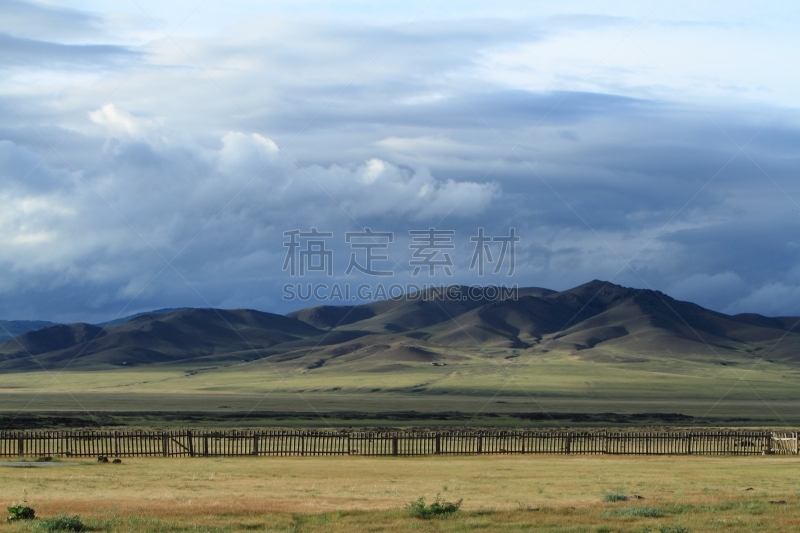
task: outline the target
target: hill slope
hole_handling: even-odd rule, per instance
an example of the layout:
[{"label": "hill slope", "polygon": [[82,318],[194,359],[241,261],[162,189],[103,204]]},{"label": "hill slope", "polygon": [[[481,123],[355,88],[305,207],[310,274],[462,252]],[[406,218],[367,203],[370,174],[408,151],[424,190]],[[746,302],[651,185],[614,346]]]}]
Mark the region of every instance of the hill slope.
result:
[{"label": "hill slope", "polygon": [[21,334],[54,325],[56,324],[48,321],[34,320],[0,320],[0,342],[3,342]]}]

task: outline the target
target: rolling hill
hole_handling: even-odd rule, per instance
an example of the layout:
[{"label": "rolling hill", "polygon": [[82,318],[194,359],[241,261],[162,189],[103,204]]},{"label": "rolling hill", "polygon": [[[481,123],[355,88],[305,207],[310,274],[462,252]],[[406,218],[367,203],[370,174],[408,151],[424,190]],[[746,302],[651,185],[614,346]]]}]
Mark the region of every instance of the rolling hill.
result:
[{"label": "rolling hill", "polygon": [[[139,315],[124,323],[103,327],[86,324],[56,325],[25,333],[0,345],[0,368],[7,370],[35,370],[43,368],[61,368],[68,365],[75,368],[133,365],[176,362],[186,360],[240,361],[265,348],[303,338],[317,336],[323,332],[304,322],[279,315],[247,310],[180,309],[175,312]],[[244,352],[251,355],[235,355]]]},{"label": "rolling hill", "polygon": [[137,315],[124,322],[100,326],[86,324],[54,325],[23,333],[0,344],[0,372],[63,368],[98,370],[123,366],[207,364],[226,365],[258,360],[256,365],[275,364],[317,373],[354,371],[389,372],[410,368],[462,365],[488,358],[537,358],[549,353],[589,362],[638,363],[658,358],[724,364],[762,358],[800,364],[800,330],[797,317],[765,317],[753,314],[727,315],[671,298],[657,291],[632,289],[597,280],[562,292],[536,288],[521,289],[518,298],[494,301],[484,299],[434,298],[427,294],[414,299],[398,299],[353,306],[318,306],[283,315],[250,310],[179,309]]},{"label": "rolling hill", "polygon": [[37,320],[0,320],[0,342],[6,341],[20,334],[50,326],[55,325],[53,322]]}]

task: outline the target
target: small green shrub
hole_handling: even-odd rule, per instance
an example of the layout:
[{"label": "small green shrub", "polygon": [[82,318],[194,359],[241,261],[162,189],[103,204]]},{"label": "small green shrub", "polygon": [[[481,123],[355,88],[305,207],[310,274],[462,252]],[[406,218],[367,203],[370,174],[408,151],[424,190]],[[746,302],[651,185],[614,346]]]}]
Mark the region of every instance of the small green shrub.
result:
[{"label": "small green shrub", "polygon": [[444,500],[437,494],[433,503],[426,505],[424,498],[422,497],[415,501],[410,502],[407,507],[408,512],[413,516],[417,518],[427,519],[450,515],[458,511],[462,503],[461,499],[456,502],[448,502]]},{"label": "small green shrub", "polygon": [[23,503],[13,506],[7,507],[8,512],[12,514],[5,520],[8,522],[23,520],[31,520],[35,518],[35,513],[34,509],[28,506]]},{"label": "small green shrub", "polygon": [[615,502],[626,501],[630,498],[627,495],[618,493],[609,492],[604,495],[603,500],[606,502]]},{"label": "small green shrub", "polygon": [[627,508],[621,509],[617,512],[618,516],[652,517],[655,518],[664,516],[659,508],[653,507],[631,507]]},{"label": "small green shrub", "polygon": [[40,530],[51,532],[66,531],[81,532],[86,530],[86,526],[82,522],[78,515],[68,516],[65,513],[59,516],[40,520],[37,525]]}]

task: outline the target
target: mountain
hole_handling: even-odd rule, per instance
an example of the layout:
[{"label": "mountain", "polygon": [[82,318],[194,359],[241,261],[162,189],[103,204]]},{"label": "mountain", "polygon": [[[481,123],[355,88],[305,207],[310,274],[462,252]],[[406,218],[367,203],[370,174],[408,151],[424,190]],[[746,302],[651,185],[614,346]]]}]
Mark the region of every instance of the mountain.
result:
[{"label": "mountain", "polygon": [[643,362],[654,358],[722,364],[730,360],[760,358],[800,363],[800,330],[798,317],[766,317],[754,314],[727,315],[672,298],[658,291],[628,288],[597,280],[562,292],[536,288],[520,289],[518,297],[493,301],[486,292],[469,295],[466,287],[456,287],[449,293],[430,291],[410,297],[352,306],[319,306],[296,311],[285,316],[249,310],[181,309],[148,313],[102,327],[87,324],[55,325],[27,332],[0,345],[0,372],[62,367],[96,369],[135,365],[230,364],[256,360],[319,372],[331,370],[385,372],[415,367],[464,364],[477,358],[541,357],[546,353],[593,362]]},{"label": "mountain", "polygon": [[465,348],[478,343],[537,352],[541,350],[559,350],[589,358],[599,351],[640,356],[718,356],[732,352],[751,353],[767,350],[770,344],[782,340],[770,358],[800,360],[800,326],[796,317],[769,318],[754,314],[731,316],[705,309],[695,304],[676,300],[658,291],[627,288],[596,280],[570,290],[541,296],[522,296],[518,299],[490,303],[438,325],[424,329],[428,341],[443,345]]},{"label": "mountain", "polygon": [[6,341],[20,334],[54,325],[54,322],[34,320],[13,320],[9,321],[5,320],[0,320],[0,342]]},{"label": "mountain", "polygon": [[[0,343],[7,341],[21,334],[56,325],[54,322],[37,320],[0,320]],[[143,315],[150,314],[161,314],[181,310],[178,308],[167,308],[148,312],[144,312],[96,324],[102,327],[124,323]]]},{"label": "mountain", "polygon": [[280,315],[249,310],[183,309],[173,312],[141,315],[127,322],[103,328],[87,324],[58,325],[23,334],[10,341],[0,344],[0,370],[31,370],[41,368],[58,368],[68,365],[73,368],[119,365],[136,365],[158,363],[173,363],[185,360],[241,361],[258,357],[261,350],[275,345],[308,337],[321,335],[322,331],[298,320]]},{"label": "mountain", "polygon": [[[333,329],[357,323],[358,329],[381,333],[395,333],[412,331],[448,321],[465,313],[483,306],[490,301],[485,289],[474,294],[474,298],[464,298],[468,293],[468,287],[456,286],[449,294],[438,289],[431,289],[407,298],[392,299],[355,306],[318,306],[294,312],[287,315],[323,329]],[[547,296],[556,292],[547,289],[535,288],[524,288],[519,290],[519,296]]]},{"label": "mountain", "polygon": [[135,318],[148,314],[152,315],[159,314],[163,314],[181,310],[185,308],[166,308],[162,309],[145,312],[142,312],[134,314],[104,322],[98,323],[95,325],[103,327],[120,324],[127,322]]}]

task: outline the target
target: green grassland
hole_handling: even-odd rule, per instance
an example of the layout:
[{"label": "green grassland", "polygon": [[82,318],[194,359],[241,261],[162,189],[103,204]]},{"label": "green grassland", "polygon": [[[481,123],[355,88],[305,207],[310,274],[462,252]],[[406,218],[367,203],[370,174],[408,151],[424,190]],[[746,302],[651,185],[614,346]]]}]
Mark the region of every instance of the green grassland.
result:
[{"label": "green grassland", "polygon": [[[208,367],[185,364],[153,365],[123,369],[88,371],[42,371],[3,374],[0,384],[0,412],[40,411],[114,411],[118,412],[199,411],[225,413],[226,424],[246,416],[245,422],[259,424],[270,418],[285,423],[354,424],[411,423],[415,416],[385,416],[392,413],[418,413],[418,423],[438,423],[516,425],[532,423],[516,415],[530,413],[537,424],[562,425],[576,420],[548,418],[546,413],[621,414],[652,413],[676,413],[695,418],[690,423],[749,425],[783,425],[800,423],[797,394],[798,364],[729,358],[724,365],[690,357],[679,359],[652,357],[636,362],[599,362],[556,351],[534,355],[505,348],[480,353],[452,350],[442,367],[425,362],[406,361],[386,369],[375,363],[344,362],[310,369],[307,363],[313,356],[276,363],[265,360]],[[343,418],[343,412],[359,414]]]},{"label": "green grassland", "polygon": [[467,394],[472,395],[492,395],[498,392],[505,396],[538,397],[561,397],[595,399],[695,399],[716,400],[721,398],[751,400],[762,398],[776,400],[796,398],[800,367],[794,364],[770,363],[758,361],[724,365],[654,358],[635,363],[598,363],[554,353],[539,357],[523,356],[511,358],[489,357],[471,357],[439,367],[424,363],[404,363],[388,371],[374,371],[370,368],[345,365],[312,369],[289,362],[281,364],[263,361],[208,368],[179,365],[154,365],[138,368],[97,371],[58,371],[9,373],[2,376],[1,391],[10,392],[45,390],[71,392],[194,393],[214,393],[265,394],[274,392],[327,393],[423,393],[427,395]]}]

